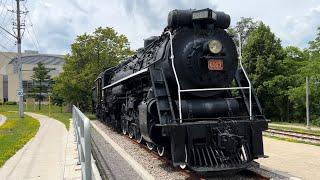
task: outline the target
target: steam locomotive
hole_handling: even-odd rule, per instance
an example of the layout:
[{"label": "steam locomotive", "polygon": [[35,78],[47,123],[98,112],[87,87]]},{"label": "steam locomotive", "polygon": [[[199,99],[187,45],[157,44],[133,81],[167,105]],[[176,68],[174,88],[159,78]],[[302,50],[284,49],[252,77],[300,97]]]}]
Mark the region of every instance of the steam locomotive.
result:
[{"label": "steam locomotive", "polygon": [[92,90],[93,96],[93,110],[97,117],[102,121],[141,143],[145,142],[149,150],[156,149],[160,157],[167,152],[172,161],[173,165],[199,172],[235,170],[244,168],[255,159],[264,156],[262,136],[262,131],[267,129],[268,122],[262,113],[261,107],[239,58],[235,44],[232,38],[226,31],[230,24],[230,16],[222,12],[214,11],[210,9],[203,9],[199,10],[172,10],[168,16],[168,25],[160,36],[153,36],[144,40],[144,47],[138,50],[134,56],[124,59],[116,67],[111,67],[100,73],[95,81],[95,85]]}]

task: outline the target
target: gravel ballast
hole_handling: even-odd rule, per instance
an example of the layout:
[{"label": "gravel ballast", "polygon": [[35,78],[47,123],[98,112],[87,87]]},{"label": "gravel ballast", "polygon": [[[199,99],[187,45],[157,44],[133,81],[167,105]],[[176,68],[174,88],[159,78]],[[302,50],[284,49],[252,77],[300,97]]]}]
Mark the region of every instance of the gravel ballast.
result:
[{"label": "gravel ballast", "polygon": [[[115,142],[122,148],[136,161],[140,164],[156,179],[226,179],[257,179],[256,173],[260,174],[264,177],[275,179],[287,179],[286,177],[267,170],[260,169],[258,165],[256,164],[248,169],[231,175],[198,175],[194,173],[187,171],[183,171],[178,168],[173,167],[168,160],[158,157],[156,153],[149,150],[142,145],[130,139],[126,136],[117,132],[99,121],[90,121],[93,123],[101,130],[105,133]],[[100,155],[98,155],[98,161],[102,161],[102,165],[101,165],[105,175],[109,179],[131,179],[129,180],[142,179],[134,170],[110,145],[97,131],[93,128],[92,132],[93,146],[96,146],[95,151],[99,150]]]}]

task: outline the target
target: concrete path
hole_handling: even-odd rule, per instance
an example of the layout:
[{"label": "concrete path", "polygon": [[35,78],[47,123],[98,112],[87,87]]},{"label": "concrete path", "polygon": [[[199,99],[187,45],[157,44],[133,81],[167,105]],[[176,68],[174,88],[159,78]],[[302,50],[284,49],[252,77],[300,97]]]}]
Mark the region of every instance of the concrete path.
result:
[{"label": "concrete path", "polygon": [[6,119],[6,117],[0,114],[0,126],[5,123]]},{"label": "concrete path", "polygon": [[273,169],[284,172],[303,179],[309,180],[320,179],[320,147],[318,146],[296,143],[272,139],[273,138],[264,137],[263,141],[264,141],[265,154],[269,156],[269,158],[262,159],[256,160],[262,165],[267,167]]},{"label": "concrete path", "polygon": [[12,157],[6,162],[0,170],[0,180],[19,180],[32,179],[59,180],[63,179],[66,149],[67,139],[67,135],[68,133],[64,125],[60,122],[49,117],[32,113],[25,113],[39,120],[40,126],[39,130],[33,139],[31,140],[21,149]]}]

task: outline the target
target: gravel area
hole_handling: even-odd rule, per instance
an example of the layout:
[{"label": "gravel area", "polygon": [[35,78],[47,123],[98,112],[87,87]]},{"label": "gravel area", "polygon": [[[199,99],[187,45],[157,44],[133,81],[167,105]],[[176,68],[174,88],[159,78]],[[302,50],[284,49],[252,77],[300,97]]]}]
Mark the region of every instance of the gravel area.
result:
[{"label": "gravel area", "polygon": [[[128,138],[127,136],[120,134],[114,131],[114,130],[98,121],[90,121],[96,125],[120,146],[148,171],[148,172],[157,179],[208,179],[213,180],[218,179],[227,180],[232,179],[230,180],[247,179],[251,180],[258,179],[289,179],[284,176],[278,174],[265,169],[261,169],[257,163],[253,163],[248,169],[232,174],[205,174],[199,175],[185,171],[181,171],[180,168],[174,168],[168,161],[164,160],[157,156],[157,154],[145,148],[141,145]],[[112,164],[117,161],[124,161],[123,158],[119,155],[106,144],[108,144],[96,130],[93,130],[92,137],[95,142],[100,146],[102,145],[104,147],[99,147],[100,151],[104,154],[105,158],[103,159],[107,160],[108,164]],[[124,173],[128,174],[132,173],[130,179],[135,179],[135,177],[138,177],[136,172],[126,164],[125,168],[121,169],[130,169],[133,171],[118,171],[120,170],[113,171],[110,167],[105,168],[107,174],[111,175],[111,177],[116,175],[119,173]],[[261,174],[261,176],[257,176],[257,174]],[[115,167],[120,167],[116,165]],[[124,162],[121,164],[125,164]]]},{"label": "gravel area", "polygon": [[114,150],[110,144],[106,142],[102,136],[94,129],[93,128],[91,132],[92,142],[92,147],[94,151],[93,154],[95,158],[99,169],[102,169],[102,172],[100,172],[102,179],[115,180],[129,180],[127,179],[134,180],[141,180],[140,176],[139,176],[133,168]]},{"label": "gravel area", "polygon": [[[127,137],[121,134],[119,134],[110,128],[98,121],[90,121],[95,124],[99,127],[112,139],[128,153],[139,163],[153,176],[157,179],[185,179],[190,178],[187,173],[182,173],[179,169],[169,165],[169,164],[162,160],[150,151],[146,149],[141,147],[139,144],[134,142]],[[116,152],[112,152],[110,149],[106,149],[104,153],[115,157],[114,162],[119,158],[123,160]],[[111,170],[112,174],[115,175],[119,173],[125,173],[123,172],[115,172]],[[93,139],[96,140],[97,135],[93,135],[92,136]],[[130,180],[137,176],[132,174]],[[98,132],[92,131],[95,134]],[[98,143],[103,145],[103,142]],[[126,172],[125,172],[127,174],[131,174]],[[107,163],[110,164],[112,163]]]}]

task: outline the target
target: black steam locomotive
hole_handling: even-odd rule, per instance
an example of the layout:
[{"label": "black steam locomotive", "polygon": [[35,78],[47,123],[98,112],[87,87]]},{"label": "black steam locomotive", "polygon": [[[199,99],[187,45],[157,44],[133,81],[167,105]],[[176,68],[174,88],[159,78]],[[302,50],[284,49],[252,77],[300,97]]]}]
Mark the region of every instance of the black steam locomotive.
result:
[{"label": "black steam locomotive", "polygon": [[124,60],[118,65],[110,68],[101,73],[95,81],[96,85],[93,89],[93,108],[97,117],[102,121],[135,139],[140,143],[145,142],[149,149],[156,148],[160,157],[166,152],[171,155],[173,166],[187,167],[197,172],[234,170],[244,168],[254,159],[264,156],[262,136],[262,131],[267,129],[267,121],[263,115],[260,105],[241,63],[238,70],[238,56],[236,47],[231,36],[224,30],[230,26],[230,16],[222,12],[213,11],[209,8],[201,10],[172,10],[168,16],[168,24],[161,36],[153,36],[144,40],[144,48],[137,51],[135,55]]}]

